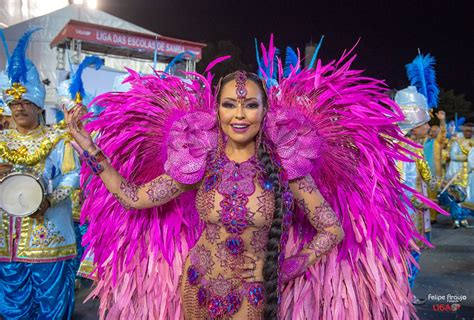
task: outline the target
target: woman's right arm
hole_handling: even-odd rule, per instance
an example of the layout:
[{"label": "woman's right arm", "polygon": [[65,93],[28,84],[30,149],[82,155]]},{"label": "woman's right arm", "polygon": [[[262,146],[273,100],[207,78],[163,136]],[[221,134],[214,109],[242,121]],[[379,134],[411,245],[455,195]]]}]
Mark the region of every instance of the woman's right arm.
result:
[{"label": "woman's right arm", "polygon": [[[144,209],[164,204],[177,197],[184,192],[196,188],[196,185],[186,185],[178,182],[166,174],[161,175],[146,184],[138,186],[128,182],[112,167],[107,158],[98,157],[100,161],[99,163],[104,169],[98,174],[106,187],[122,205],[125,209]],[[90,135],[84,128],[80,119],[79,108],[75,108],[70,111],[63,108],[69,132],[78,145],[92,155],[96,155],[99,150],[93,141]]]},{"label": "woman's right arm", "polygon": [[100,162],[104,169],[99,175],[101,179],[107,188],[125,209],[143,209],[162,205],[177,197],[184,192],[193,189],[195,186],[181,184],[169,176],[165,174],[159,176],[148,183],[138,186],[128,182],[113,168],[107,160]]}]

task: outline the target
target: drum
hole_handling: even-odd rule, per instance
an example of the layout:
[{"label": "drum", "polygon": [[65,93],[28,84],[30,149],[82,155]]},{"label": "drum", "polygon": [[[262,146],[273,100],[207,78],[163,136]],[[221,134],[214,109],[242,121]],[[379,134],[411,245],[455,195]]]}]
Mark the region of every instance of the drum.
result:
[{"label": "drum", "polygon": [[465,201],[467,196],[467,193],[466,188],[463,187],[463,186],[455,184],[449,186],[447,191],[448,193],[453,199],[456,203],[461,203]]},{"label": "drum", "polygon": [[0,179],[0,208],[10,215],[18,217],[26,217],[36,212],[40,207],[43,200],[46,195],[46,191],[43,184],[38,177],[35,176],[28,173],[24,173],[14,172],[16,173],[11,173]]}]

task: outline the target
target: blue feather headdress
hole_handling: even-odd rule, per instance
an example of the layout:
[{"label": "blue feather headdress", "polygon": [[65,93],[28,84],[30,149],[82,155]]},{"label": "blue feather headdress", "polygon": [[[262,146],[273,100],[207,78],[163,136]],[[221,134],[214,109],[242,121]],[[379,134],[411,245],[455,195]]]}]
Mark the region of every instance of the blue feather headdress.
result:
[{"label": "blue feather headdress", "polygon": [[317,59],[318,54],[321,47],[324,39],[324,35],[322,35],[320,40],[313,54],[310,62],[308,66],[308,69],[312,69],[313,68],[315,63]]},{"label": "blue feather headdress", "polygon": [[278,84],[278,66],[279,62],[278,60],[279,50],[273,46],[273,33],[270,37],[270,43],[268,52],[263,44],[261,46],[262,51],[262,55],[260,56],[257,39],[255,39],[256,56],[258,67],[258,71],[257,73],[260,78],[264,80],[268,89]]},{"label": "blue feather headdress", "polygon": [[285,60],[285,64],[283,70],[283,74],[286,79],[292,72],[298,73],[300,69],[300,62],[299,53],[297,54],[292,48],[288,46],[286,49]]},{"label": "blue feather headdress", "polygon": [[12,84],[15,83],[25,83],[27,80],[27,73],[26,50],[29,44],[29,41],[33,33],[41,29],[42,28],[34,28],[25,32],[19,40],[9,60],[7,70],[8,75]]},{"label": "blue feather headdress", "polygon": [[153,67],[152,65],[153,70],[156,70],[157,65],[158,49],[158,43],[157,36],[155,36],[155,40],[154,44],[155,48],[154,47],[153,63]]},{"label": "blue feather headdress", "polygon": [[161,77],[164,77],[166,73],[167,74],[170,74],[170,72],[175,65],[183,60],[186,55],[189,55],[193,60],[195,57],[195,56],[192,52],[188,51],[185,51],[175,56],[169,63],[164,71],[164,75]]},{"label": "blue feather headdress", "polygon": [[0,30],[0,37],[1,37],[4,49],[7,63],[10,58],[8,46],[3,30]]},{"label": "blue feather headdress", "polygon": [[[9,78],[8,77],[4,70],[0,70],[0,92],[2,92],[10,86]],[[0,96],[0,115],[7,115],[11,116],[11,111],[5,103],[3,99],[3,95],[1,93]],[[8,45],[5,38],[3,30],[0,30],[0,36],[2,39],[3,46],[5,51],[5,55],[8,63],[9,58],[9,54]]]},{"label": "blue feather headdress", "polygon": [[435,62],[435,58],[429,54],[423,55],[419,54],[410,64],[406,65],[407,75],[411,85],[416,87],[418,91],[425,96],[428,102],[428,106],[430,109],[437,108],[439,91],[438,87],[436,83],[436,76],[434,68]]},{"label": "blue feather headdress", "polygon": [[35,28],[31,28],[25,32],[19,40],[8,60],[7,72],[11,87],[5,90],[5,102],[8,104],[15,100],[20,100],[22,99],[30,101],[40,108],[44,108],[45,93],[45,89],[39,77],[38,71],[32,62],[26,58],[26,51],[32,34],[41,29],[37,27]]},{"label": "blue feather headdress", "polygon": [[[297,74],[302,70],[300,65],[301,61],[299,51],[295,52],[291,47],[287,47],[285,53],[285,62],[282,67],[282,62],[279,57],[279,50],[273,46],[273,34],[270,38],[269,50],[267,51],[264,45],[261,45],[262,55],[260,55],[257,39],[255,39],[255,44],[256,58],[258,66],[258,76],[266,83],[267,89],[278,84],[279,79],[279,74],[285,78],[289,77],[293,74]],[[312,56],[311,61],[308,67],[310,69],[314,67],[324,36],[322,36]]]},{"label": "blue feather headdress", "polygon": [[69,87],[69,91],[71,99],[75,100],[76,103],[81,103],[86,94],[84,89],[84,85],[82,79],[82,74],[85,68],[89,66],[94,65],[96,70],[98,70],[102,67],[104,63],[103,59],[93,55],[92,56],[88,56],[81,62],[76,71],[73,75],[71,83]]}]

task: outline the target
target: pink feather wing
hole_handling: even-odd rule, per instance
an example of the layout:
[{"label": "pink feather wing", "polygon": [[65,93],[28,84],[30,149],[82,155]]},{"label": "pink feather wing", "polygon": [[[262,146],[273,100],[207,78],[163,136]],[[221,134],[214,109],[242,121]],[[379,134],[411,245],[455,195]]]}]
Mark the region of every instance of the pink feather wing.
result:
[{"label": "pink feather wing", "polygon": [[[406,142],[395,123],[403,119],[403,114],[397,105],[383,93],[386,89],[382,81],[363,76],[361,71],[349,69],[355,57],[349,57],[350,50],[339,61],[323,66],[319,60],[316,69],[306,69],[297,74],[293,72],[287,79],[280,74],[279,85],[270,89],[269,101],[272,114],[267,125],[267,133],[276,146],[283,165],[292,179],[311,174],[322,194],[341,219],[345,235],[343,242],[327,256],[310,268],[306,275],[292,282],[284,289],[280,308],[283,319],[408,319],[416,314],[411,302],[411,293],[408,286],[408,274],[406,266],[411,251],[416,250],[413,239],[421,238],[414,228],[407,210],[407,199],[401,195],[405,187],[400,181],[395,160],[407,159],[397,141]],[[296,210],[291,235],[286,247],[286,255],[290,256],[298,252],[305,243],[314,236],[314,230],[300,210]]]},{"label": "pink feather wing", "polygon": [[[97,285],[91,295],[100,297],[100,317],[111,319],[177,319],[182,317],[180,296],[178,292],[179,280],[188,250],[195,244],[203,227],[195,208],[195,192],[187,193],[163,206],[142,210],[126,211],[107,190],[98,176],[93,176],[87,167],[83,165],[82,180],[86,196],[81,219],[90,223],[83,241],[93,253],[97,274]],[[138,185],[146,183],[165,172],[172,171],[189,182],[202,178],[207,150],[212,149],[215,126],[214,103],[211,86],[204,77],[197,75],[192,82],[188,83],[177,77],[156,75],[143,77],[129,69],[130,75],[127,80],[132,86],[128,92],[111,92],[98,97],[92,102],[105,108],[99,117],[88,125],[87,130],[98,132],[97,145],[110,157],[112,166],[128,181]],[[198,165],[193,168],[187,167],[181,172],[175,168],[181,165],[178,161],[166,163],[176,153],[173,147],[177,143],[176,132],[189,132],[199,130],[206,139],[196,139],[188,143],[187,156],[193,158]],[[187,126],[198,113],[198,118],[210,120],[201,128]],[[184,130],[176,130],[177,126],[184,126]]]}]

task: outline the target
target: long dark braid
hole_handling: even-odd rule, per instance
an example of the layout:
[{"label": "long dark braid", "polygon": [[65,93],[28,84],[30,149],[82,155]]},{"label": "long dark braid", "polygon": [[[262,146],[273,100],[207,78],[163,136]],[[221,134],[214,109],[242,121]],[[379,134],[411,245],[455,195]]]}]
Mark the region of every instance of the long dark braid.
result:
[{"label": "long dark braid", "polygon": [[[264,314],[264,319],[271,320],[277,319],[279,305],[278,304],[278,271],[279,267],[278,263],[280,250],[279,246],[282,233],[283,205],[283,195],[284,189],[279,179],[279,169],[274,164],[272,160],[268,149],[266,149],[271,147],[265,142],[265,136],[261,135],[261,142],[258,146],[257,157],[264,168],[266,177],[272,184],[275,198],[275,209],[268,237],[266,257],[263,269],[264,285],[266,293],[266,300]],[[247,73],[248,79],[256,83],[263,94],[263,106],[268,109],[268,98],[262,81],[254,74]],[[219,90],[217,94],[217,102],[220,103],[221,88],[227,83],[235,79],[235,74],[230,74],[221,79]]]},{"label": "long dark braid", "polygon": [[283,188],[279,179],[278,169],[273,163],[269,153],[266,149],[268,146],[261,142],[257,151],[257,156],[259,160],[264,167],[267,178],[272,182],[275,199],[275,209],[273,218],[268,237],[266,257],[263,269],[264,285],[266,293],[266,301],[264,313],[264,318],[270,320],[277,319],[278,309],[278,268],[279,270],[278,262],[280,251],[279,247],[282,230],[283,206]]}]

